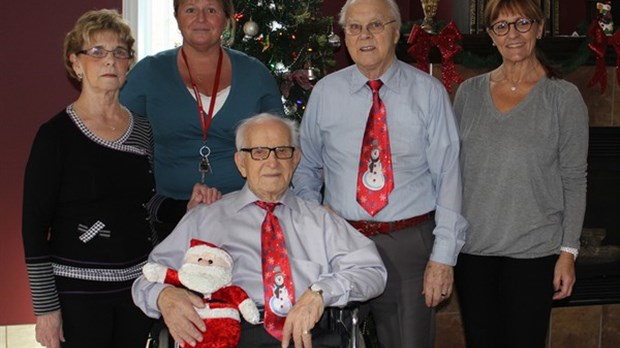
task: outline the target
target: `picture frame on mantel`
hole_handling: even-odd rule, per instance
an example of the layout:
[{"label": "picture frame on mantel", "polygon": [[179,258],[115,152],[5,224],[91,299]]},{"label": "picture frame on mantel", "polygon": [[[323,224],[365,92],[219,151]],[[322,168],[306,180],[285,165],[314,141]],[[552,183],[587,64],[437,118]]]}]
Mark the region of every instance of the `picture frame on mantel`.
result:
[{"label": "picture frame on mantel", "polygon": [[[538,0],[543,10],[546,21],[545,30],[545,34],[548,36],[555,36],[559,35],[559,12],[560,0]],[[468,11],[469,23],[469,34],[480,34],[485,32],[484,13],[484,7],[486,3],[486,0],[469,0],[469,7]]]}]

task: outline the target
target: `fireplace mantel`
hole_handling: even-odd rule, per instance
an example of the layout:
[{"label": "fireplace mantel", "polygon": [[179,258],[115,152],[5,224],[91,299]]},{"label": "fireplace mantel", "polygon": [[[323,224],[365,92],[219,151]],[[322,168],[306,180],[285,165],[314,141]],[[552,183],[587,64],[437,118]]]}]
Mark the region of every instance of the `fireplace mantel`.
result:
[{"label": "fireplace mantel", "polygon": [[[554,63],[560,63],[569,59],[580,49],[582,45],[586,45],[589,41],[589,37],[556,36],[551,37],[543,37],[537,45],[544,53],[549,60]],[[492,47],[492,42],[490,38],[487,34],[468,34],[463,36],[460,42],[463,51],[472,53],[478,56],[483,57],[498,55],[496,47]],[[407,62],[412,62],[413,60],[407,53],[408,45],[407,43],[408,35],[403,35],[397,47],[397,54],[400,59]],[[610,44],[606,55],[607,65],[615,65],[615,53],[613,48]],[[430,54],[430,59],[431,63],[441,63],[441,57],[437,49],[433,48]],[[589,58],[585,65],[595,65],[594,55],[590,54]]]}]

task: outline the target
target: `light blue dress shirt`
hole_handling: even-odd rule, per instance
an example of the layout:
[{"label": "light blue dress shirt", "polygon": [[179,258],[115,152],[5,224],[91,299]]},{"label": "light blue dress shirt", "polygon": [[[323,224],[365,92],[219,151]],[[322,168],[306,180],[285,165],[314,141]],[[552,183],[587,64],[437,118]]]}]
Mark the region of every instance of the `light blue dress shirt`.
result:
[{"label": "light blue dress shirt", "polygon": [[403,62],[396,60],[380,78],[384,84],[378,93],[385,104],[392,156],[395,188],[388,198],[389,204],[372,218],[356,201],[356,187],[362,140],[372,100],[372,92],[366,84],[368,80],[355,65],[348,67],[323,78],[314,87],[303,118],[300,131],[302,158],[293,180],[296,193],[303,198],[319,202],[321,186],[325,183],[325,195],[323,203],[329,205],[346,220],[394,221],[413,217],[435,210],[436,214],[435,242],[430,260],[453,266],[464,242],[467,223],[461,214],[461,200],[462,190],[459,166],[459,142],[456,124],[448,95],[440,82],[427,74]]},{"label": "light blue dress shirt", "polygon": [[[287,191],[274,211],[284,232],[295,288],[295,299],[299,298],[313,282],[323,289],[324,302],[326,306],[343,306],[352,301],[365,301],[380,295],[384,290],[387,278],[387,272],[374,243],[354,229],[341,218],[313,202],[306,201],[298,197],[291,191]],[[200,205],[189,211],[170,235],[152,251],[148,262],[156,262],[177,270],[181,267],[184,255],[190,244],[190,240],[194,238],[213,243],[228,251],[234,259],[232,283],[243,288],[258,305],[264,305],[261,258],[261,225],[267,212],[253,203],[258,199],[246,185],[243,189],[226,195],[220,200],[210,205]],[[150,317],[159,317],[160,313],[157,304],[157,297],[166,285],[149,282],[142,275],[133,285],[132,292],[135,303]]]}]

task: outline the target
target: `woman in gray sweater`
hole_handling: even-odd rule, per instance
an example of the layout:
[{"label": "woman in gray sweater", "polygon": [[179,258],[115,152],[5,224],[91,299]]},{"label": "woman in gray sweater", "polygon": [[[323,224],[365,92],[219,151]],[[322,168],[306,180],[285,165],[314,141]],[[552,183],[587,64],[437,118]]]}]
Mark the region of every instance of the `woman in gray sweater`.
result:
[{"label": "woman in gray sweater", "polygon": [[457,93],[454,106],[462,142],[460,159],[463,178],[463,213],[470,225],[465,245],[459,257],[455,273],[456,286],[460,302],[468,347],[544,347],[552,301],[570,296],[575,279],[574,263],[577,256],[585,206],[588,130],[587,108],[577,88],[570,83],[557,78],[555,72],[540,59],[536,51],[536,44],[544,32],[544,16],[536,0],[492,0],[487,2],[484,18],[488,25],[487,30],[504,61],[497,69],[462,83]]}]

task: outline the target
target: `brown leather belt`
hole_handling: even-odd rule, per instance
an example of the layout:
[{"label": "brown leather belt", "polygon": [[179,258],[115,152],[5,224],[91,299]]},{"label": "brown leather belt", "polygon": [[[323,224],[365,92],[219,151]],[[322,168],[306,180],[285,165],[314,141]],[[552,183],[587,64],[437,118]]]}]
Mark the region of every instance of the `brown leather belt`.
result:
[{"label": "brown leather belt", "polygon": [[421,215],[406,219],[389,222],[379,222],[362,220],[360,221],[348,221],[352,226],[366,236],[369,237],[379,234],[388,234],[392,232],[415,226],[423,222],[433,219],[436,211],[431,211],[431,212]]}]

